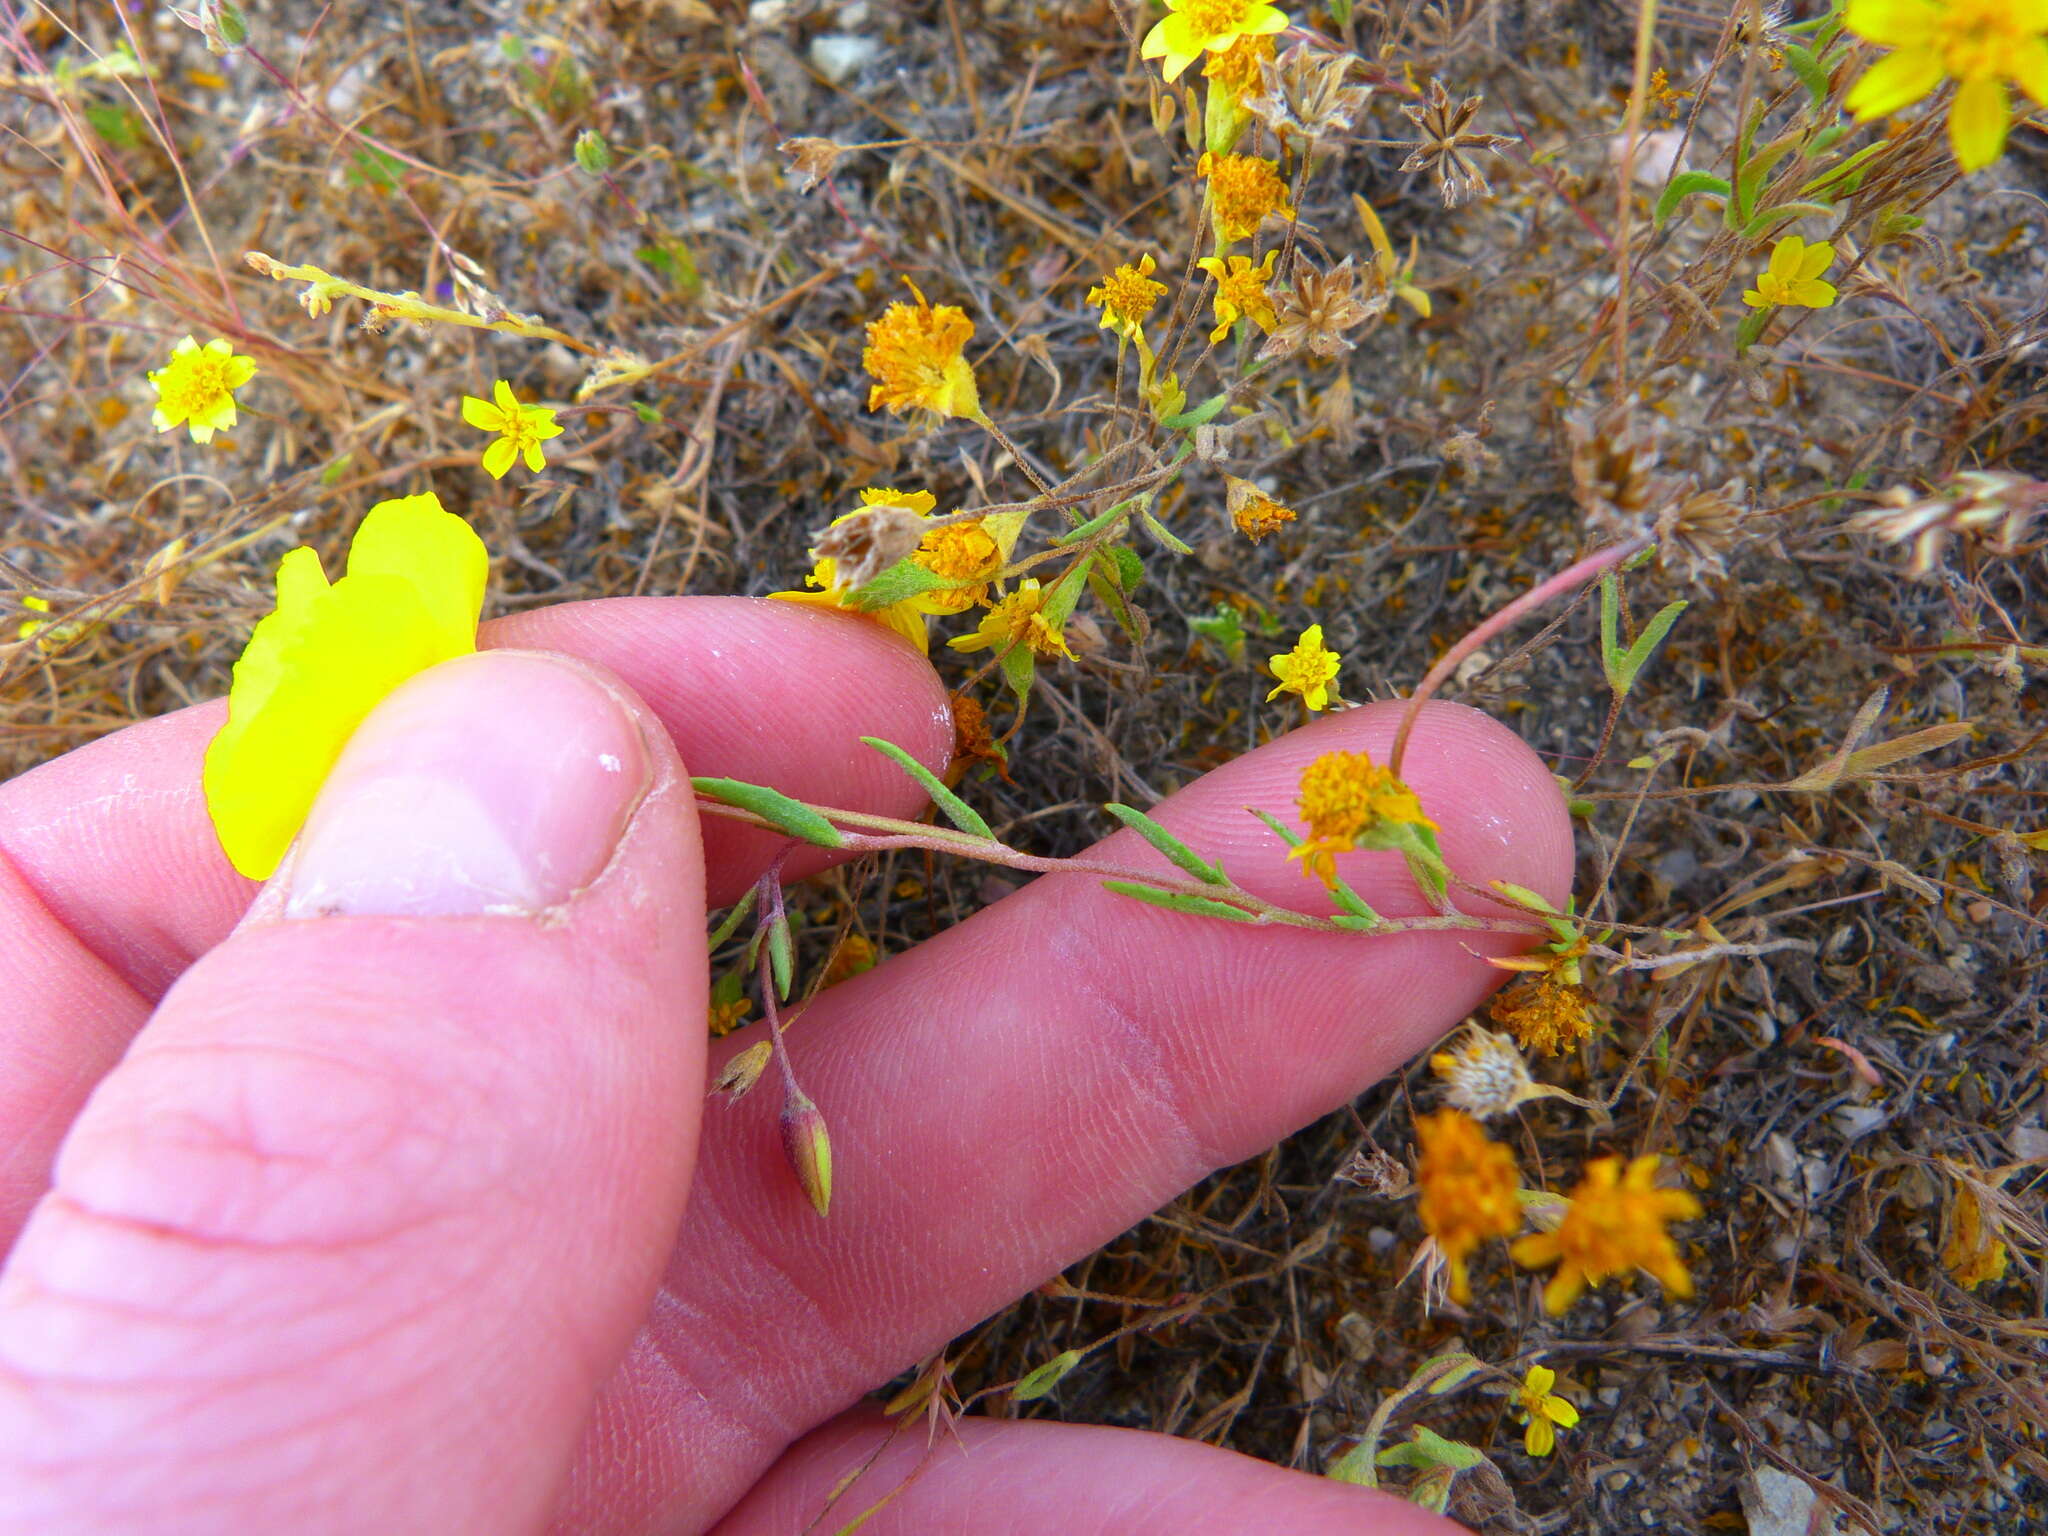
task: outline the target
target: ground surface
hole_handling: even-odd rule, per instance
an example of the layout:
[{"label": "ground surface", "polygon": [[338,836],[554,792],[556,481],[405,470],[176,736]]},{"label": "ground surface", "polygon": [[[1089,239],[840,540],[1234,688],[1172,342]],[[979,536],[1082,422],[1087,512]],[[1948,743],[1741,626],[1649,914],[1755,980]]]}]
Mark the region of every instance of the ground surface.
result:
[{"label": "ground surface", "polygon": [[[1474,1304],[1424,1309],[1416,1216],[1398,1169],[1436,1086],[1423,1065],[1250,1164],[1219,1176],[1069,1273],[1072,1286],[1125,1303],[1033,1296],[954,1345],[951,1382],[972,1393],[1174,1306],[1168,1323],[1115,1337],[1041,1401],[983,1409],[1147,1426],[1321,1471],[1423,1358],[1459,1346],[1515,1373],[1544,1358],[1583,1412],[1550,1459],[1531,1460],[1495,1386],[1401,1408],[1388,1443],[1418,1421],[1493,1458],[1457,1483],[1456,1512],[1485,1530],[1770,1530],[1757,1477],[1786,1471],[1852,1529],[2005,1532],[2047,1528],[2048,1286],[2038,1181],[2048,1149],[2041,931],[2043,560],[2021,521],[1945,544],[1926,573],[1857,520],[1894,486],[1910,501],[1972,469],[2048,478],[2046,135],[2022,128],[1997,167],[1955,185],[1935,114],[1897,156],[1897,179],[1788,227],[1837,242],[1836,305],[1784,312],[1740,362],[1734,336],[1769,239],[1729,242],[1711,196],[1651,216],[1681,135],[1686,165],[1719,171],[1748,103],[1773,112],[1765,140],[1801,110],[1782,35],[1739,34],[1718,11],[1667,10],[1647,61],[1663,70],[1623,227],[1614,158],[1631,96],[1634,9],[1473,3],[1297,16],[1363,57],[1376,91],[1300,197],[1301,247],[1372,262],[1353,194],[1376,207],[1432,314],[1396,302],[1338,359],[1293,358],[1235,399],[1219,441],[1159,504],[1186,557],[1139,535],[1141,642],[1088,602],[1070,633],[1079,660],[1045,669],[1005,780],[970,776],[964,794],[1033,852],[1069,852],[1100,836],[1102,800],[1150,801],[1290,725],[1259,662],[1320,620],[1354,699],[1411,689],[1437,654],[1504,602],[1674,498],[1655,481],[1734,489],[1740,522],[1627,577],[1628,631],[1673,599],[1692,603],[1611,724],[1592,600],[1491,641],[1446,691],[1509,720],[1583,796],[1579,901],[1601,919],[1769,949],[1668,974],[1589,972],[1603,1027],[1539,1075],[1614,1105],[1611,1130],[1560,1103],[1528,1105],[1507,1131],[1530,1179],[1566,1189],[1591,1151],[1664,1152],[1707,1211],[1681,1232],[1695,1300],[1609,1287],[1553,1320],[1496,1249],[1478,1260]],[[813,532],[867,484],[930,487],[943,510],[1030,495],[1009,457],[963,421],[930,430],[867,411],[861,329],[912,279],[976,323],[971,355],[989,413],[1051,478],[1074,473],[1132,429],[1103,408],[1119,373],[1086,291],[1116,264],[1155,250],[1176,279],[1200,222],[1200,184],[1129,38],[1152,20],[1105,4],[563,4],[250,5],[250,53],[219,60],[159,6],[9,8],[7,58],[0,597],[49,627],[0,650],[6,772],[134,720],[218,693],[284,548],[309,540],[332,559],[371,500],[432,485],[496,552],[489,612],[621,592],[763,592],[799,584]],[[364,331],[357,301],[316,320],[241,260],[246,250],[477,312],[493,303],[661,366],[571,412],[545,473],[487,480],[454,403],[504,375],[529,398],[567,405],[593,361],[566,345],[444,325]],[[888,953],[1000,894],[1003,878],[898,862],[807,891],[809,960],[851,927]],[[150,370],[184,333],[228,336],[263,369],[235,429],[207,447],[150,429]],[[1401,111],[1433,77],[1486,99],[1475,128],[1517,140],[1478,156],[1491,192],[1446,210],[1428,174],[1400,172],[1416,131]],[[1864,744],[1963,720],[1969,735],[1792,792],[1887,688]],[[1298,510],[1299,519],[1253,548],[1224,513],[1224,468]],[[1593,413],[1633,401],[1640,478],[1573,479],[1572,432],[1618,463],[1626,431]],[[808,195],[776,145],[799,136],[851,144]],[[998,686],[940,648],[939,667],[1007,724]],[[1228,609],[1248,634],[1243,662],[1191,626]],[[594,128],[613,149],[608,181],[576,169],[573,142]],[[148,73],[98,66],[125,40]],[[1631,273],[1626,327],[1614,324],[1617,268]]]}]

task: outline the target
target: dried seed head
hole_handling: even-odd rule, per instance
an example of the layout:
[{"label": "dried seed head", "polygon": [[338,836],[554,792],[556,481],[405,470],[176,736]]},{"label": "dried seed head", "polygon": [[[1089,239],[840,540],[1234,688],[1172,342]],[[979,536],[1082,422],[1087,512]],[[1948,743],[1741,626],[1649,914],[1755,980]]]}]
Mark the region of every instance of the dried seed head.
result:
[{"label": "dried seed head", "polygon": [[1648,532],[1657,515],[1674,496],[1679,482],[1656,474],[1658,434],[1654,424],[1629,415],[1624,407],[1614,407],[1565,421],[1574,493],[1594,541],[1604,544]]},{"label": "dried seed head", "polygon": [[1882,507],[1854,515],[1850,527],[1892,543],[1913,544],[1908,570],[1917,577],[1932,573],[1950,539],[1962,536],[1982,541],[1998,554],[2016,551],[2030,523],[2048,508],[2048,482],[2011,474],[1975,471],[1958,474],[1936,496],[1917,496],[1902,487],[1884,493]]},{"label": "dried seed head", "polygon": [[833,173],[837,160],[844,151],[843,147],[830,139],[815,137],[793,137],[778,144],[778,151],[788,157],[792,174],[803,178],[799,191],[808,194]]},{"label": "dried seed head", "polygon": [[818,532],[812,552],[815,558],[834,560],[839,582],[850,588],[860,588],[916,550],[929,528],[926,517],[905,506],[882,504],[855,513]]},{"label": "dried seed head", "polygon": [[1452,1048],[1430,1056],[1430,1070],[1447,1084],[1443,1101],[1477,1119],[1484,1120],[1542,1095],[1513,1039],[1506,1034],[1496,1034],[1474,1023]]},{"label": "dried seed head", "polygon": [[1667,505],[1654,521],[1654,536],[1665,559],[1682,565],[1687,579],[1697,581],[1725,573],[1727,555],[1744,540],[1748,510],[1742,505],[1742,481],[1731,479],[1718,487],[1697,490]]},{"label": "dried seed head", "polygon": [[1385,312],[1389,301],[1385,278],[1375,265],[1359,270],[1351,257],[1324,273],[1297,252],[1288,288],[1275,297],[1276,326],[1258,353],[1259,360],[1283,358],[1303,349],[1318,358],[1337,357],[1356,345],[1344,334]]},{"label": "dried seed head", "polygon": [[1259,89],[1244,100],[1245,109],[1283,140],[1292,138],[1313,145],[1349,130],[1371,93],[1373,87],[1352,77],[1361,62],[1355,55],[1313,49],[1299,43],[1277,59],[1261,60]]},{"label": "dried seed head", "polygon": [[1489,192],[1489,184],[1472,156],[1475,151],[1497,151],[1517,141],[1514,137],[1472,132],[1470,126],[1484,98],[1476,93],[1454,106],[1441,81],[1432,78],[1427,99],[1419,106],[1400,109],[1418,127],[1421,136],[1400,168],[1404,173],[1428,169],[1434,174],[1444,206],[1450,209]]}]

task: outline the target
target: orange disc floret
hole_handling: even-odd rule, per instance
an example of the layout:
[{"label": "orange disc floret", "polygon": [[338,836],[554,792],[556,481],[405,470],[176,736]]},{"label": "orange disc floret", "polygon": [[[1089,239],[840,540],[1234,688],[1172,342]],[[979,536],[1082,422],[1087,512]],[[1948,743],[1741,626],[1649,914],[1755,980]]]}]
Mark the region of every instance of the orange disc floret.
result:
[{"label": "orange disc floret", "polygon": [[963,353],[974,332],[974,324],[957,305],[931,306],[918,288],[906,281],[917,303],[892,302],[881,317],[867,325],[867,341],[861,365],[876,381],[870,392],[868,409],[886,409],[897,416],[922,407],[948,417],[981,417],[974,374]]},{"label": "orange disc floret", "polygon": [[1591,1002],[1581,987],[1572,985],[1554,972],[1544,972],[1517,982],[1493,1000],[1488,1009],[1493,1020],[1513,1033],[1523,1050],[1555,1055],[1593,1034],[1594,1022]]},{"label": "orange disc floret", "polygon": [[1306,870],[1329,884],[1335,880],[1334,854],[1356,848],[1360,839],[1381,826],[1408,824],[1435,831],[1437,825],[1423,813],[1418,797],[1386,767],[1374,763],[1368,753],[1336,751],[1317,756],[1302,773],[1298,803],[1309,837],[1288,856],[1302,860]]},{"label": "orange disc floret", "polygon": [[1655,1180],[1660,1160],[1654,1153],[1628,1161],[1625,1173],[1618,1155],[1597,1159],[1587,1165],[1581,1182],[1571,1194],[1565,1215],[1554,1231],[1531,1234],[1517,1241],[1510,1250],[1515,1262],[1531,1269],[1558,1265],[1544,1292],[1544,1307],[1552,1315],[1563,1314],[1587,1287],[1645,1270],[1674,1296],[1690,1297],[1693,1285],[1665,1228],[1671,1221],[1695,1219],[1703,1213],[1699,1200],[1686,1191],[1657,1187]]},{"label": "orange disc floret", "polygon": [[932,613],[958,613],[987,600],[990,582],[1002,569],[1006,558],[1000,545],[979,520],[943,525],[926,534],[912,557],[917,564],[946,580],[975,583],[967,586],[937,589],[921,594],[919,604]]},{"label": "orange disc floret", "polygon": [[1475,1121],[1457,1110],[1449,1109],[1415,1120],[1418,1143],[1418,1213],[1424,1227],[1440,1248],[1449,1267],[1451,1299],[1463,1305],[1471,1299],[1466,1259],[1484,1240],[1511,1234],[1520,1223],[1517,1170],[1510,1150],[1488,1139]]},{"label": "orange disc floret", "polygon": [[1227,242],[1251,238],[1269,215],[1291,220],[1296,214],[1287,201],[1287,188],[1274,161],[1254,156],[1207,152],[1199,160],[1196,171],[1208,180],[1214,220],[1219,238]]}]

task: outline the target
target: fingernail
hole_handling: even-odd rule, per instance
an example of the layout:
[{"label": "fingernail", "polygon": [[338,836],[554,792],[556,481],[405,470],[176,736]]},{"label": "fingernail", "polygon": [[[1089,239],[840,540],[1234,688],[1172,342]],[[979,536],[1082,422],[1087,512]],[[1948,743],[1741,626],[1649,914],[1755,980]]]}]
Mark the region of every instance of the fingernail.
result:
[{"label": "fingernail", "polygon": [[565,659],[510,651],[480,653],[438,666],[408,682],[376,708],[351,739],[323,788],[284,874],[284,916],[298,918],[338,915],[430,916],[536,912],[565,902],[604,870],[648,784],[649,762],[639,727],[619,698],[594,674]]}]

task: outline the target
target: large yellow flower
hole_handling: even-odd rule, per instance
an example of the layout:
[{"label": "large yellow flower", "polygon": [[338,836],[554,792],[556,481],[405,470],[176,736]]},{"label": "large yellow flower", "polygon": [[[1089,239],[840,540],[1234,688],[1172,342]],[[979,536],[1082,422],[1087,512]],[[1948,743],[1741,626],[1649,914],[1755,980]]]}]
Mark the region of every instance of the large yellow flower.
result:
[{"label": "large yellow flower", "polygon": [[1754,309],[1775,306],[1826,308],[1835,302],[1838,290],[1820,278],[1834,260],[1833,246],[1825,242],[1809,245],[1798,235],[1788,235],[1775,243],[1765,271],[1758,275],[1756,289],[1743,292],[1743,302]]},{"label": "large yellow flower", "polygon": [[1850,0],[1842,19],[1848,32],[1893,51],[1861,77],[1844,101],[1860,122],[1889,115],[1925,98],[1949,78],[1959,82],[1949,115],[1950,140],[1959,165],[1968,172],[1987,166],[2001,155],[2011,119],[2006,81],[2011,80],[2036,102],[2048,106],[2048,0]]},{"label": "large yellow flower", "polygon": [[187,425],[193,442],[208,443],[215,431],[231,429],[238,419],[233,391],[249,382],[257,371],[254,359],[234,354],[232,344],[222,337],[210,341],[203,348],[189,335],[177,342],[165,367],[147,375],[159,396],[152,420],[157,432],[169,431],[181,424]]},{"label": "large yellow flower", "polygon": [[1141,58],[1161,60],[1165,79],[1172,82],[1205,52],[1222,52],[1240,37],[1270,35],[1284,31],[1291,23],[1284,12],[1259,0],[1167,0],[1169,14],[1148,32],[1141,46]]},{"label": "large yellow flower", "polygon": [[315,549],[303,545],[285,554],[277,569],[275,610],[257,624],[233,672],[228,719],[207,750],[202,779],[209,814],[233,867],[251,878],[269,878],[303,824],[318,790],[355,729],[376,704],[408,678],[442,661],[472,652],[488,573],[488,554],[476,534],[429,493],[380,502],[367,513],[350,546],[346,574],[330,585]]},{"label": "large yellow flower", "polygon": [[871,387],[868,410],[885,409],[896,416],[921,407],[946,417],[982,418],[972,367],[962,354],[974,331],[974,324],[957,305],[931,306],[917,287],[906,280],[917,304],[891,303],[880,318],[868,324],[862,366],[877,382]]},{"label": "large yellow flower", "polygon": [[1559,1266],[1544,1290],[1544,1307],[1551,1315],[1563,1314],[1588,1286],[1643,1270],[1657,1278],[1667,1291],[1682,1298],[1692,1295],[1692,1283],[1664,1226],[1671,1221],[1697,1218],[1703,1213],[1699,1201],[1685,1191],[1657,1187],[1655,1180],[1660,1158],[1650,1154],[1630,1160],[1624,1174],[1619,1156],[1602,1157],[1588,1164],[1556,1231],[1532,1234],[1517,1241],[1510,1250],[1515,1262],[1527,1267]]}]

